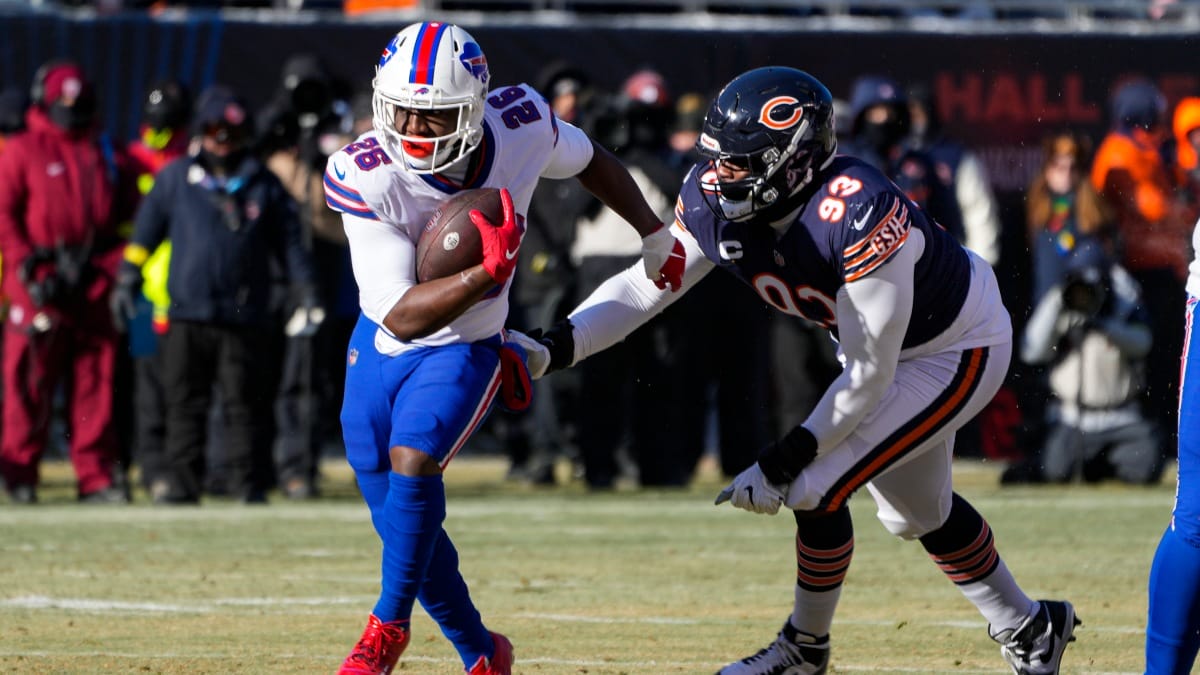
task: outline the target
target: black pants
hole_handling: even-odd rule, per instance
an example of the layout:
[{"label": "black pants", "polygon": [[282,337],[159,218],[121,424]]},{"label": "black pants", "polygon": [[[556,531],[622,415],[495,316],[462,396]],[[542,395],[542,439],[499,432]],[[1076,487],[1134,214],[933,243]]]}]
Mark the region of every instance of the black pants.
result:
[{"label": "black pants", "polygon": [[669,378],[676,393],[670,406],[674,430],[668,442],[676,443],[689,476],[693,473],[707,445],[710,414],[715,414],[718,456],[722,474],[733,477],[755,462],[762,447],[776,436],[770,426],[770,356],[769,309],[750,287],[720,269],[711,273],[662,314],[670,333]]},{"label": "black pants", "polygon": [[272,356],[263,347],[269,343],[268,332],[258,326],[242,326],[174,321],[160,342],[164,366],[163,383],[167,403],[166,472],[174,499],[193,499],[199,496],[203,482],[209,411],[215,384],[220,393],[223,421],[223,446],[229,473],[228,494],[250,500],[267,488],[270,479],[271,457],[269,445],[261,443],[259,427],[271,413],[270,398],[263,388],[265,365]]},{"label": "black pants", "polygon": [[134,431],[133,435],[134,459],[141,468],[141,482],[144,488],[150,489],[153,483],[163,475],[166,462],[165,446],[166,424],[166,401],[163,385],[163,360],[161,352],[157,350],[151,353],[133,358],[134,382]]}]

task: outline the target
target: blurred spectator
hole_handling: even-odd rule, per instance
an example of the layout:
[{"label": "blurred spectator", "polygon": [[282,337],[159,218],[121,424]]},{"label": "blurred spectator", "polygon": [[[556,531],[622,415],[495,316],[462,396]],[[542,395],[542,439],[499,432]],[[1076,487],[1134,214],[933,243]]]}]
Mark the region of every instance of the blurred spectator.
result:
[{"label": "blurred spectator", "polygon": [[994,266],[999,262],[1001,253],[1001,226],[998,206],[985,167],[976,153],[962,143],[947,136],[942,126],[933,89],[928,84],[920,83],[909,87],[908,97],[911,125],[908,141],[910,147],[927,154],[933,162],[936,177],[955,198],[960,212],[966,245]]},{"label": "blurred spectator", "polygon": [[0,442],[0,468],[11,500],[21,503],[35,502],[39,463],[47,443],[54,395],[61,382],[65,388],[65,419],[80,501],[95,503],[126,502],[129,496],[118,484],[115,466],[118,448],[113,423],[113,375],[118,338],[105,307],[121,251],[118,227],[132,205],[132,181],[123,157],[99,131],[96,91],[76,63],[51,61],[35,74],[27,132],[10,138],[0,156],[0,251],[10,272],[3,275],[3,291],[11,303],[3,344],[3,433]]},{"label": "blurred spectator", "polygon": [[681,178],[694,163],[700,161],[701,156],[696,148],[696,145],[707,109],[708,99],[698,92],[688,92],[679,97],[675,105],[675,117],[669,139],[673,164],[677,167]]},{"label": "blurred spectator", "polygon": [[1025,199],[1028,242],[1032,258],[1032,304],[1036,305],[1050,287],[1060,283],[1065,275],[1066,261],[1080,239],[1087,237],[1097,237],[1111,244],[1112,210],[1086,178],[1090,157],[1090,141],[1082,134],[1065,131],[1047,137],[1042,142],[1043,154],[1042,164],[1027,190]]},{"label": "blurred spectator", "polygon": [[[576,179],[558,180],[542,178],[535,188],[530,205],[520,259],[510,295],[509,326],[518,329],[554,325],[577,300],[577,271],[571,255],[577,221],[599,208],[599,203]],[[533,383],[535,393],[531,407],[526,412],[493,417],[488,420],[506,447],[510,461],[509,478],[543,485],[555,483],[554,468],[558,458],[565,456],[577,459],[576,428],[580,373],[565,370]],[[571,64],[557,60],[544,68],[537,80],[537,90],[547,98],[556,117],[589,130],[594,116],[592,106],[598,99],[585,72]]]},{"label": "blurred spectator", "polygon": [[555,61],[544,68],[537,80],[537,89],[549,102],[556,117],[582,128],[586,127],[584,120],[593,102],[594,91],[592,87],[590,77],[578,67],[562,61]]},{"label": "blurred spectator", "polygon": [[1112,129],[1105,137],[1094,157],[1091,174],[1092,184],[1114,208],[1118,238],[1119,261],[1140,284],[1145,307],[1150,317],[1154,347],[1147,361],[1147,384],[1144,401],[1147,412],[1156,419],[1164,433],[1173,435],[1176,428],[1179,364],[1183,335],[1183,317],[1178,310],[1186,301],[1184,288],[1191,224],[1182,220],[1183,213],[1172,194],[1173,187],[1162,153],[1164,141],[1168,133],[1166,100],[1160,90],[1147,79],[1135,79],[1118,86],[1110,102]]},{"label": "blurred spectator", "polygon": [[[619,452],[624,446],[637,467],[639,483],[646,486],[679,486],[687,482],[687,468],[660,415],[654,412],[672,390],[668,372],[669,349],[665,327],[668,311],[641,326],[623,341],[580,364],[580,392],[588,398],[579,408],[578,439],[587,486],[600,489],[612,488],[620,473]],[[664,222],[671,222],[680,179],[668,162],[667,136],[673,111],[671,98],[663,78],[657,72],[642,69],[627,78],[610,111],[607,139],[630,172],[647,201]],[[641,240],[618,214],[606,208],[584,216],[578,223],[571,253],[579,269],[579,293],[587,295],[609,276],[638,262],[641,255]]]},{"label": "blurred spectator", "polygon": [[[317,314],[295,313],[287,317],[282,348],[283,360],[276,407],[279,481],[284,496],[293,499],[311,498],[319,493],[319,459],[325,436],[341,438],[340,429],[325,429],[321,410],[335,409],[340,405],[345,363],[344,352],[358,314],[357,290],[353,278],[348,247],[340,216],[327,207],[324,197],[323,175],[328,155],[353,140],[354,119],[350,103],[341,99],[337,84],[314,55],[302,54],[291,57],[283,68],[280,94],[266,114],[260,149],[268,168],[276,175],[298,205],[303,243],[311,250],[316,266]],[[327,317],[324,308],[340,308],[344,310]]]},{"label": "blurred spectator", "polygon": [[[4,152],[4,146],[7,138],[20,132],[25,129],[25,116],[30,104],[28,94],[20,88],[13,87],[0,91],[0,153]],[[0,335],[2,335],[3,325],[7,317],[8,302],[0,288]],[[0,272],[2,272],[2,259],[0,259]]]},{"label": "blurred spectator", "polygon": [[851,129],[848,141],[839,151],[869,161],[891,178],[909,197],[961,242],[966,243],[962,218],[954,192],[938,179],[933,159],[926,153],[906,146],[905,142],[911,130],[911,116],[905,92],[895,80],[879,75],[864,75],[853,82],[850,103]]},{"label": "blurred spectator", "polygon": [[[157,338],[167,330],[170,299],[167,289],[167,275],[170,257],[170,241],[164,241],[152,253],[143,268],[144,283],[137,301],[137,314],[127,324],[128,353],[132,358],[133,380],[133,455],[140,468],[142,486],[148,491],[162,472],[165,462],[166,404],[162,378],[162,362]],[[136,176],[138,192],[142,198],[152,189],[157,174],[164,166],[186,154],[189,142],[188,127],[192,111],[192,98],[188,89],[178,81],[166,80],[151,84],[143,102],[142,119],[137,138],[129,143],[127,150]]]},{"label": "blurred spectator", "polygon": [[219,388],[225,426],[222,431],[230,474],[229,492],[246,503],[264,502],[271,464],[270,449],[258,443],[260,426],[270,413],[271,393],[263,390],[265,358],[270,340],[271,261],[286,271],[299,305],[311,306],[313,274],[310,253],[303,247],[296,205],[275,176],[250,152],[253,124],[243,101],[224,86],[214,86],[199,97],[193,127],[200,140],[196,152],[163,168],[138,211],[133,238],[126,248],[113,305],[114,315],[123,319],[132,315],[133,301],[142,283],[142,267],[152,250],[168,237],[173,243],[167,283],[171,297],[170,324],[161,341],[168,418],[166,442],[167,473],[151,490],[156,503],[197,503],[200,497],[209,406],[215,386]]},{"label": "blurred spectator", "polygon": [[1182,222],[1195,222],[1200,215],[1200,135],[1200,97],[1185,97],[1176,106],[1173,122],[1174,140],[1174,178],[1177,188],[1176,198],[1182,212],[1179,217]]},{"label": "blurred spectator", "polygon": [[1100,240],[1085,237],[1067,257],[1066,276],[1043,296],[1026,325],[1021,348],[1022,359],[1031,364],[1048,364],[1053,404],[1046,409],[1049,431],[1039,459],[1043,479],[1050,482],[1066,482],[1078,477],[1090,483],[1110,477],[1140,485],[1158,481],[1163,465],[1157,433],[1152,422],[1144,416],[1138,398],[1144,382],[1144,365],[1152,339],[1136,282],[1120,265],[1114,263]]}]

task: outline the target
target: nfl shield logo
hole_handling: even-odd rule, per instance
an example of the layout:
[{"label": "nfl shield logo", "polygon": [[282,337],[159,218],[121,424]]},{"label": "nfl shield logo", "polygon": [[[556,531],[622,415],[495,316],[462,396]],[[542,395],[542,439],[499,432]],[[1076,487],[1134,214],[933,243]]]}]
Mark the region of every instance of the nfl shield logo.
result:
[{"label": "nfl shield logo", "polygon": [[355,348],[351,348],[348,352],[347,362],[349,366],[353,366],[356,364],[358,357],[358,350]]}]

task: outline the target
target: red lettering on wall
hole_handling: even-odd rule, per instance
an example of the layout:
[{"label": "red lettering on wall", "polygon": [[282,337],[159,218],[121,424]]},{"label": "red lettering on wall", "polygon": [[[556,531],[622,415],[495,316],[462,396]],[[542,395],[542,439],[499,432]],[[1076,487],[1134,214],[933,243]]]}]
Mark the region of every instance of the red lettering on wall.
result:
[{"label": "red lettering on wall", "polygon": [[1101,106],[1093,102],[1089,102],[1085,97],[1082,76],[1076,73],[1064,75],[1063,96],[1066,112],[1066,119],[1071,122],[1079,124],[1087,124],[1100,122],[1102,113]]},{"label": "red lettering on wall", "polygon": [[1047,94],[1047,84],[1046,79],[1041,73],[1031,75],[1028,82],[1028,112],[1040,122],[1056,123],[1061,122],[1065,119],[1065,110],[1061,102],[1061,92],[1057,91]]},{"label": "red lettering on wall", "polygon": [[1060,81],[1039,71],[1023,74],[999,73],[986,80],[981,75],[943,72],[935,77],[935,90],[939,105],[938,111],[943,121],[981,124],[985,123],[1056,124],[1093,124],[1101,121],[1104,107],[1086,98],[1082,76],[1076,72],[1063,74]]},{"label": "red lettering on wall", "polygon": [[940,118],[944,121],[959,119],[975,121],[979,118],[979,112],[982,99],[982,77],[972,74],[965,75],[960,85],[951,73],[939,73],[936,78],[935,89]]},{"label": "red lettering on wall", "polygon": [[1009,74],[999,74],[992,83],[987,92],[984,113],[984,121],[991,122],[1023,122],[1029,119],[1024,103],[1020,84],[1016,76]]}]

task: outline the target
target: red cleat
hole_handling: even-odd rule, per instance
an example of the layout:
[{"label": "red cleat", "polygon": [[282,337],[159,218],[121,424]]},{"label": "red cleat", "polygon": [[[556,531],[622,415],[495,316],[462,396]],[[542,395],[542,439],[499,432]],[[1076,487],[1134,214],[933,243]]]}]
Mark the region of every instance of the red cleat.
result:
[{"label": "red cleat", "polygon": [[511,675],[511,670],[514,660],[513,647],[510,641],[503,635],[492,632],[494,647],[494,652],[491,659],[481,656],[473,666],[467,671],[467,675]]},{"label": "red cleat", "polygon": [[409,642],[410,634],[407,621],[382,622],[372,613],[362,636],[339,670],[337,675],[388,675],[392,671]]}]

